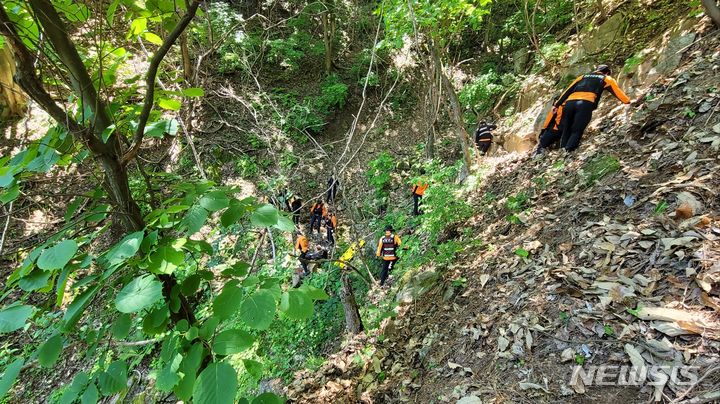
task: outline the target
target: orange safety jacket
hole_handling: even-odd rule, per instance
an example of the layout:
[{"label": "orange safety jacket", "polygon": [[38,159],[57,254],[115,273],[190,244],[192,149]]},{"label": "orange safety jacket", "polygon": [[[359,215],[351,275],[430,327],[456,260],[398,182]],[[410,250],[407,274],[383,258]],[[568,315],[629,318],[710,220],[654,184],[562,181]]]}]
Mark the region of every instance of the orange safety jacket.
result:
[{"label": "orange safety jacket", "polygon": [[401,239],[396,235],[392,235],[388,237],[384,236],[379,240],[376,255],[378,257],[382,257],[383,260],[388,261],[397,260],[396,250],[401,244]]},{"label": "orange safety jacket", "polygon": [[321,217],[326,217],[327,215],[327,209],[323,203],[321,202],[315,202],[310,209],[311,214],[317,214],[323,216]]},{"label": "orange safety jacket", "polygon": [[566,101],[581,100],[592,102],[596,108],[600,100],[602,93],[606,90],[612,94],[619,100],[625,104],[629,104],[630,100],[626,94],[622,91],[615,80],[611,77],[600,72],[595,72],[583,75],[576,78],[561,96],[553,105],[558,108],[563,105]]},{"label": "orange safety jacket", "polygon": [[555,131],[559,130],[559,126],[561,121],[564,105],[562,105],[557,108],[557,112],[553,113],[552,107],[546,117],[544,123],[542,127],[543,130],[550,128],[552,122],[551,130]]},{"label": "orange safety jacket", "polygon": [[309,244],[307,239],[304,235],[300,235],[297,240],[295,246],[295,250],[297,250],[301,252],[302,253],[306,253],[309,249]]},{"label": "orange safety jacket", "polygon": [[329,214],[327,218],[328,224],[330,224],[332,229],[336,229],[337,227],[337,218],[335,214],[331,213],[332,214]]},{"label": "orange safety jacket", "polygon": [[423,197],[424,193],[429,186],[428,184],[419,182],[414,185],[412,189],[412,193]]}]

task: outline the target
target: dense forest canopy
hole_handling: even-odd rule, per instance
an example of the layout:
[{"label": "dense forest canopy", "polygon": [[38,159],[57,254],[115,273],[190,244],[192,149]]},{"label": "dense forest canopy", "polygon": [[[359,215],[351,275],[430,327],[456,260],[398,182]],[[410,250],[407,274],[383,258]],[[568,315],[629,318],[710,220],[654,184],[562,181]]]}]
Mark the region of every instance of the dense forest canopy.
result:
[{"label": "dense forest canopy", "polygon": [[[178,401],[204,403],[283,403],[282,391],[267,385],[272,378],[288,383],[297,370],[316,369],[344,336],[378,328],[385,319],[396,316],[397,301],[378,293],[370,261],[383,228],[413,229],[403,236],[402,268],[450,267],[462,249],[457,224],[472,218],[473,206],[457,196],[463,179],[483,173],[471,135],[480,121],[514,118],[526,77],[546,74],[560,90],[578,74],[567,57],[585,45],[569,38],[597,31],[621,5],[592,0],[359,0],[225,1],[191,0],[3,0],[0,6],[0,120],[4,133],[0,171],[1,230],[0,367],[0,398],[14,402]],[[297,287],[290,287],[298,270],[295,241],[306,225],[294,222],[293,197],[306,215],[315,200],[324,198],[341,219],[342,236],[332,242],[330,257],[310,259],[317,273]],[[700,2],[673,8],[672,1],[659,1],[648,14],[625,13],[624,34],[648,39],[676,17],[701,14]],[[641,39],[583,51],[582,70],[603,62],[630,71],[642,63]],[[407,184],[431,183],[421,217],[409,215],[396,199],[398,177]],[[520,194],[508,202],[508,226],[520,225],[527,198]],[[339,202],[326,195],[334,185],[327,178],[338,178],[343,195]],[[409,162],[393,160],[401,150]],[[377,140],[395,137],[391,146]]]}]

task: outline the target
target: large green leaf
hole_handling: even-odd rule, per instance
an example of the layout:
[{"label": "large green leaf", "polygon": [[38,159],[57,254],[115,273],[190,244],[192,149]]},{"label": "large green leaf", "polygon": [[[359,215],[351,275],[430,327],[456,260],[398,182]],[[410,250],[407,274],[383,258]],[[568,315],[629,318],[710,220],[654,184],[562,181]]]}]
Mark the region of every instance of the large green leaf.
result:
[{"label": "large green leaf", "polygon": [[213,351],[220,355],[228,355],[238,353],[248,349],[253,345],[254,341],[253,337],[248,333],[239,329],[230,329],[222,332],[216,336],[213,345]]},{"label": "large green leaf", "polygon": [[227,319],[234,315],[240,307],[243,290],[236,286],[237,282],[228,282],[224,287],[222,293],[215,298],[213,305],[213,314],[222,320]]},{"label": "large green leaf", "polygon": [[260,330],[264,330],[268,328],[274,318],[276,307],[275,300],[271,292],[264,290],[258,290],[248,297],[242,304],[240,310],[240,317],[249,327]]},{"label": "large green leaf", "polygon": [[24,326],[26,321],[32,314],[34,310],[34,307],[29,305],[18,305],[3,309],[0,313],[0,334],[16,331]]},{"label": "large green leaf", "polygon": [[204,208],[198,204],[194,204],[188,211],[185,217],[182,222],[188,229],[187,234],[192,235],[199,231],[202,227],[209,216],[209,212]]},{"label": "large green leaf", "polygon": [[38,351],[38,363],[43,367],[51,367],[55,364],[59,357],[62,351],[63,345],[62,337],[60,334],[56,334],[48,339],[48,340],[41,345]]},{"label": "large green leaf", "polygon": [[204,96],[205,92],[202,88],[192,87],[191,88],[187,88],[182,90],[183,95],[187,97],[200,97]]},{"label": "large green leaf", "polygon": [[100,266],[106,269],[115,268],[125,262],[129,258],[135,255],[139,249],[144,237],[144,231],[139,231],[130,234],[125,237],[102,256],[99,260]]},{"label": "large green leaf", "polygon": [[300,320],[312,317],[313,311],[313,305],[311,300],[304,292],[294,289],[292,289],[282,294],[280,309],[285,312],[288,317],[292,319],[296,319]]},{"label": "large green leaf", "polygon": [[181,377],[177,372],[184,357],[180,354],[175,354],[171,361],[162,369],[157,373],[156,386],[160,391],[167,392],[171,391],[180,381]]},{"label": "large green leaf", "polygon": [[115,305],[118,311],[125,313],[131,313],[139,311],[155,303],[162,298],[162,285],[153,275],[144,275],[134,279],[123,288],[118,294],[115,300]]},{"label": "large green leaf", "polygon": [[291,232],[295,230],[295,226],[292,220],[284,216],[280,216],[279,215],[277,223],[273,226],[276,228],[282,231],[289,232]]},{"label": "large green leaf", "polygon": [[78,244],[73,240],[65,240],[52,247],[44,250],[38,259],[37,265],[40,269],[49,270],[61,269],[69,262],[78,250]]},{"label": "large green leaf", "polygon": [[255,379],[259,380],[262,376],[263,372],[263,365],[259,362],[253,360],[243,359],[243,364],[248,373]]},{"label": "large green leaf", "polygon": [[329,295],[322,289],[310,285],[304,284],[298,289],[305,293],[310,299],[315,300],[325,300],[329,299]]},{"label": "large green leaf", "polygon": [[21,356],[21,358],[17,359],[6,367],[0,379],[0,399],[1,401],[7,392],[8,392],[15,382],[24,364],[24,360]]},{"label": "large green leaf", "polygon": [[237,378],[236,373],[232,366],[223,362],[216,362],[208,365],[206,369],[202,371],[195,383],[193,394],[193,400],[196,403],[209,404],[230,404],[234,403],[237,386]]},{"label": "large green leaf", "polygon": [[101,373],[98,377],[98,385],[103,395],[107,396],[119,392],[125,388],[126,388],[127,378],[127,367],[124,361],[113,361],[108,367],[106,371]]},{"label": "large green leaf", "polygon": [[162,138],[166,133],[171,136],[177,135],[178,129],[178,121],[174,119],[168,120],[162,120],[148,124],[145,130],[145,135],[149,137],[153,137]]},{"label": "large green leaf", "polygon": [[181,102],[177,100],[168,98],[162,98],[158,100],[157,104],[160,108],[168,110],[177,111],[178,109],[179,111],[182,106]]},{"label": "large green leaf", "polygon": [[170,246],[159,246],[157,250],[150,255],[148,270],[154,273],[165,274],[172,274],[185,260],[185,254],[181,251],[179,251]]},{"label": "large green leaf", "polygon": [[283,404],[284,400],[273,393],[268,392],[260,395],[255,398],[252,402],[252,404]]},{"label": "large green leaf", "polygon": [[74,403],[78,396],[82,393],[86,386],[89,381],[88,375],[84,372],[78,372],[74,377],[72,382],[59,399],[57,404],[70,404]]},{"label": "large green leaf", "polygon": [[226,193],[218,190],[212,191],[202,196],[199,201],[199,205],[211,212],[214,212],[225,208],[229,206],[230,201],[227,196]]},{"label": "large green leaf", "polygon": [[76,324],[87,306],[100,288],[98,284],[87,289],[75,298],[71,304],[68,307],[63,317],[63,329],[68,330]]},{"label": "large green leaf", "polygon": [[81,396],[81,400],[80,404],[96,404],[99,400],[99,393],[97,388],[95,384],[91,382]]},{"label": "large green leaf", "polygon": [[37,290],[42,289],[48,286],[50,279],[54,272],[48,271],[44,271],[40,269],[35,269],[29,274],[20,279],[18,284],[22,290],[29,291],[33,291]]},{"label": "large green leaf", "polygon": [[279,212],[273,205],[267,204],[262,206],[253,212],[250,219],[252,224],[257,227],[266,227],[273,226],[278,223],[279,217]]},{"label": "large green leaf", "polygon": [[132,323],[132,318],[130,314],[126,313],[122,313],[115,321],[112,326],[111,331],[114,338],[120,340],[125,339],[129,334],[131,329]]},{"label": "large green leaf", "polygon": [[188,402],[192,395],[193,389],[196,379],[197,372],[204,356],[204,349],[202,343],[198,342],[193,345],[189,350],[187,354],[182,361],[179,369],[182,374],[182,377],[179,383],[174,387],[173,391],[177,396],[181,400]]}]

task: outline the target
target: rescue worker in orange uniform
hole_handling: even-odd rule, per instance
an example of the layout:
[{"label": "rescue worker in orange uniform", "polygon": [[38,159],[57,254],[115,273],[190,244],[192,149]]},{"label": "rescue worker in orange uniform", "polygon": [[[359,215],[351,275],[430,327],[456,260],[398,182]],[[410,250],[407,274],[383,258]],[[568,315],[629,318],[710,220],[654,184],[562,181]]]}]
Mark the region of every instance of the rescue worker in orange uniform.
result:
[{"label": "rescue worker in orange uniform", "polygon": [[565,92],[555,101],[553,111],[555,112],[564,105],[560,127],[562,132],[560,146],[567,151],[573,151],[578,147],[583,133],[591,120],[593,112],[597,107],[603,92],[607,90],[624,104],[629,104],[631,99],[622,91],[615,80],[610,75],[612,70],[606,65],[600,65],[593,72],[580,76],[574,80]]},{"label": "rescue worker in orange uniform", "polygon": [[413,210],[413,215],[417,216],[423,212],[420,209],[420,205],[424,194],[429,185],[421,181],[415,183],[412,189],[413,203],[414,203]]},{"label": "rescue worker in orange uniform", "polygon": [[327,233],[327,239],[328,243],[332,246],[335,244],[334,233],[337,227],[337,218],[334,212],[329,212],[325,220],[325,224]]},{"label": "rescue worker in orange uniform", "polygon": [[401,240],[398,236],[393,234],[393,227],[389,225],[385,227],[385,235],[379,240],[376,255],[383,260],[382,270],[380,276],[380,286],[384,286],[385,282],[388,278],[389,272],[393,269],[394,265],[398,259],[397,255],[397,251],[401,244]]},{"label": "rescue worker in orange uniform", "polygon": [[327,216],[327,209],[325,205],[322,201],[318,201],[314,203],[310,209],[311,216],[310,221],[310,232],[311,234],[316,228],[319,234],[320,232],[320,228],[322,220]]},{"label": "rescue worker in orange uniform", "polygon": [[300,267],[301,266],[305,275],[308,275],[309,273],[308,263],[305,261],[308,259],[307,254],[309,250],[309,244],[308,240],[304,234],[300,232],[296,241],[295,246],[295,250],[297,254],[299,252]]},{"label": "rescue worker in orange uniform", "polygon": [[538,147],[535,154],[541,154],[545,149],[550,147],[554,143],[560,140],[562,134],[560,130],[560,125],[563,113],[564,105],[562,105],[556,109],[552,107],[548,113],[543,124],[538,141]]},{"label": "rescue worker in orange uniform", "polygon": [[489,123],[482,121],[476,130],[475,135],[475,143],[479,150],[481,155],[485,155],[490,148],[492,143],[493,137],[492,131],[498,128],[495,124]]}]

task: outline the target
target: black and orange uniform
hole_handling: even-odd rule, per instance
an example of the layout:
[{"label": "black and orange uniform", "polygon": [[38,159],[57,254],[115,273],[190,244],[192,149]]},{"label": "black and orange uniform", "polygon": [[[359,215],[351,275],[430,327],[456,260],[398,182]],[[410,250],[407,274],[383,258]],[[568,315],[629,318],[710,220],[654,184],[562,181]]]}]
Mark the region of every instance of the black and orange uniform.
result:
[{"label": "black and orange uniform", "polygon": [[313,232],[316,228],[319,233],[322,220],[327,214],[327,209],[323,202],[315,202],[310,209],[311,216],[310,223],[310,232]]},{"label": "black and orange uniform", "polygon": [[564,104],[557,108],[551,108],[546,117],[542,127],[538,141],[538,147],[536,153],[540,153],[545,149],[560,140],[562,134],[560,130],[560,125],[564,108]]},{"label": "black and orange uniform", "polygon": [[479,150],[481,155],[485,155],[491,146],[493,138],[492,131],[498,127],[496,125],[482,121],[479,125],[475,133],[475,143]]},{"label": "black and orange uniform", "polygon": [[325,222],[327,233],[327,240],[330,245],[334,245],[334,233],[337,226],[337,218],[335,214],[331,212],[328,215],[325,220]]},{"label": "black and orange uniform", "polygon": [[583,133],[591,120],[593,111],[597,108],[603,92],[607,90],[619,100],[625,104],[629,104],[631,99],[622,91],[615,80],[609,76],[609,70],[605,66],[606,70],[600,69],[594,72],[580,76],[574,80],[568,88],[554,104],[555,109],[564,105],[560,127],[562,132],[560,146],[568,151],[575,150],[579,145]]},{"label": "black and orange uniform", "polygon": [[293,198],[290,202],[290,211],[292,212],[293,218],[295,225],[299,225],[300,223],[300,214],[302,206],[302,200],[299,198]]},{"label": "black and orange uniform", "polygon": [[420,206],[422,198],[425,192],[429,185],[425,183],[418,181],[412,188],[412,193],[414,205],[413,210],[413,215],[417,216],[422,213]]},{"label": "black and orange uniform", "polygon": [[383,264],[380,276],[380,285],[383,286],[391,270],[398,259],[397,254],[397,250],[401,244],[401,240],[397,235],[391,234],[389,235],[384,235],[379,241],[377,249],[376,256],[382,258]]},{"label": "black and orange uniform", "polygon": [[305,260],[308,260],[307,254],[309,250],[309,244],[308,239],[302,234],[298,236],[295,245],[295,251],[299,252],[300,264],[303,270],[306,275],[309,273],[308,264]]}]

